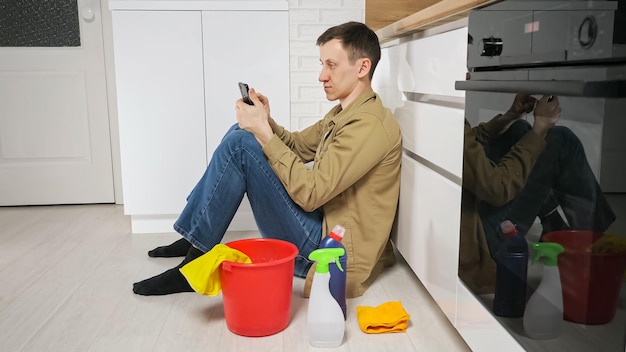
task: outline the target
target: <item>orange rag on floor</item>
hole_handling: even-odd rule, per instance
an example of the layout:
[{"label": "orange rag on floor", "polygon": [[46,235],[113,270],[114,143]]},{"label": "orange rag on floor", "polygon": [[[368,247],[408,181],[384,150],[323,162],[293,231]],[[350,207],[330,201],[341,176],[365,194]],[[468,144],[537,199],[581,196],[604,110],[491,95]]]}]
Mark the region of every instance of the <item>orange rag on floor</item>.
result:
[{"label": "orange rag on floor", "polygon": [[360,327],[363,332],[373,334],[399,332],[405,332],[407,328],[410,316],[404,309],[400,301],[393,301],[391,302],[384,303],[376,307],[362,306],[356,306],[357,319]]},{"label": "orange rag on floor", "polygon": [[251,259],[245,254],[224,244],[218,244],[209,251],[197,258],[191,261],[179,269],[193,289],[200,294],[213,296],[218,295],[221,289],[221,284],[219,268],[223,261],[228,261],[240,263],[252,263]]}]

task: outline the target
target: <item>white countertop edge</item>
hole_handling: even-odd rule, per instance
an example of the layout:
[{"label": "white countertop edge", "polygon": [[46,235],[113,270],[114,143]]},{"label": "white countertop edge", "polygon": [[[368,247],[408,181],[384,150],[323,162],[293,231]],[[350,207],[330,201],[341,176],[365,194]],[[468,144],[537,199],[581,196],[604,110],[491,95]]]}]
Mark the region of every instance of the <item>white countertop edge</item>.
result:
[{"label": "white countertop edge", "polygon": [[110,10],[175,10],[198,10],[221,11],[234,11],[238,10],[249,11],[258,11],[262,10],[269,11],[275,11],[288,10],[288,2],[283,0],[255,1],[199,0],[108,0],[108,6]]}]

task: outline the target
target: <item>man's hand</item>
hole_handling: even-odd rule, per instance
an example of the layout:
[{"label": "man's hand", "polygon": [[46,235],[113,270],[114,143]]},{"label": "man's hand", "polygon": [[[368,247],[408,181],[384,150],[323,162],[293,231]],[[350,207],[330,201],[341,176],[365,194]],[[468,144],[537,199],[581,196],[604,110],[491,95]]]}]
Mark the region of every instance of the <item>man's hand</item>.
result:
[{"label": "man's hand", "polygon": [[499,123],[499,128],[496,130],[498,135],[502,134],[517,120],[521,118],[523,114],[533,111],[534,108],[537,101],[535,98],[530,95],[526,94],[518,93],[515,97],[514,101],[509,110],[505,114],[494,117]]},{"label": "man's hand", "polygon": [[534,122],[532,128],[533,132],[545,137],[549,129],[555,126],[561,115],[561,110],[558,97],[551,95],[544,95],[537,104],[534,111]]},{"label": "man's hand", "polygon": [[257,93],[254,89],[250,89],[249,94],[254,105],[245,104],[242,99],[237,100],[236,105],[236,116],[239,127],[253,134],[259,143],[263,146],[270,140],[273,135],[272,129],[269,123],[269,113],[270,109],[267,97]]},{"label": "man's hand", "polygon": [[538,100],[532,96],[528,94],[524,94],[518,93],[515,97],[514,101],[511,106],[507,113],[516,114],[519,118],[523,114],[525,114],[533,111]]}]

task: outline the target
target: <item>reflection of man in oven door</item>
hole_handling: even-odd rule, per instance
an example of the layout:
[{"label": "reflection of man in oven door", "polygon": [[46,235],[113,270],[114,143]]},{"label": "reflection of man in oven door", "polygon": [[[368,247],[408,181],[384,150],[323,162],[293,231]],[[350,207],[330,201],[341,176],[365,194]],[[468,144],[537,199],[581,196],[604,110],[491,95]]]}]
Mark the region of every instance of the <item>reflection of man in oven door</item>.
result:
[{"label": "reflection of man in oven door", "polygon": [[[503,238],[499,231],[501,221],[509,220],[516,224],[520,234],[525,235],[539,216],[543,234],[556,230],[565,229],[605,231],[615,220],[615,216],[603,194],[586,158],[582,144],[576,135],[566,127],[554,126],[562,114],[557,96],[544,96],[539,100],[529,95],[517,94],[510,110],[472,128],[466,120],[464,139],[463,194],[461,228],[461,249],[459,274],[466,284],[479,293],[491,291],[495,274],[495,265],[491,259]],[[520,117],[534,110],[534,120],[532,125]],[[559,206],[567,219],[562,218],[558,210]],[[485,246],[490,250],[487,254]]]}]

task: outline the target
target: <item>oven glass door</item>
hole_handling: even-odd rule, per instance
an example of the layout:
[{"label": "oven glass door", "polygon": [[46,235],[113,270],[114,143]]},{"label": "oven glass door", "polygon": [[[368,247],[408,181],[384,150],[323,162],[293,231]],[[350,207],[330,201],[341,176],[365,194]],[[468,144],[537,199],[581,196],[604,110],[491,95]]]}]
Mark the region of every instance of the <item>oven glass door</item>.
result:
[{"label": "oven glass door", "polygon": [[[623,82],[626,66],[608,65],[604,67],[564,67],[473,73],[471,79],[477,91],[466,90],[465,117],[471,128],[466,127],[464,160],[460,263],[459,275],[466,285],[494,314],[527,351],[565,350],[570,351],[623,351],[626,331],[626,142],[626,99],[622,93],[585,95],[590,82]],[[556,94],[561,110],[561,117],[545,138],[545,146],[536,158],[532,147],[525,147],[525,143],[536,142],[537,138],[524,138],[531,132],[535,120],[533,112],[523,115],[500,133],[485,128],[493,118],[509,110],[517,93],[531,94],[539,100],[545,94]],[[558,306],[545,288],[543,279],[550,280],[545,257],[534,264],[536,253],[534,243],[552,242],[561,244],[566,251],[557,255],[557,266],[561,282],[550,282],[561,286],[563,317],[556,330],[551,330],[550,305]],[[524,270],[520,269],[518,256],[510,254],[519,250],[512,247],[513,240],[505,236],[500,225],[507,220],[513,222],[526,244],[528,258],[522,259]],[[529,312],[538,300],[542,305],[539,313],[547,315],[531,321]],[[489,82],[505,82],[491,89]],[[545,329],[547,339],[538,338]],[[547,326],[537,326],[537,320]]]}]

